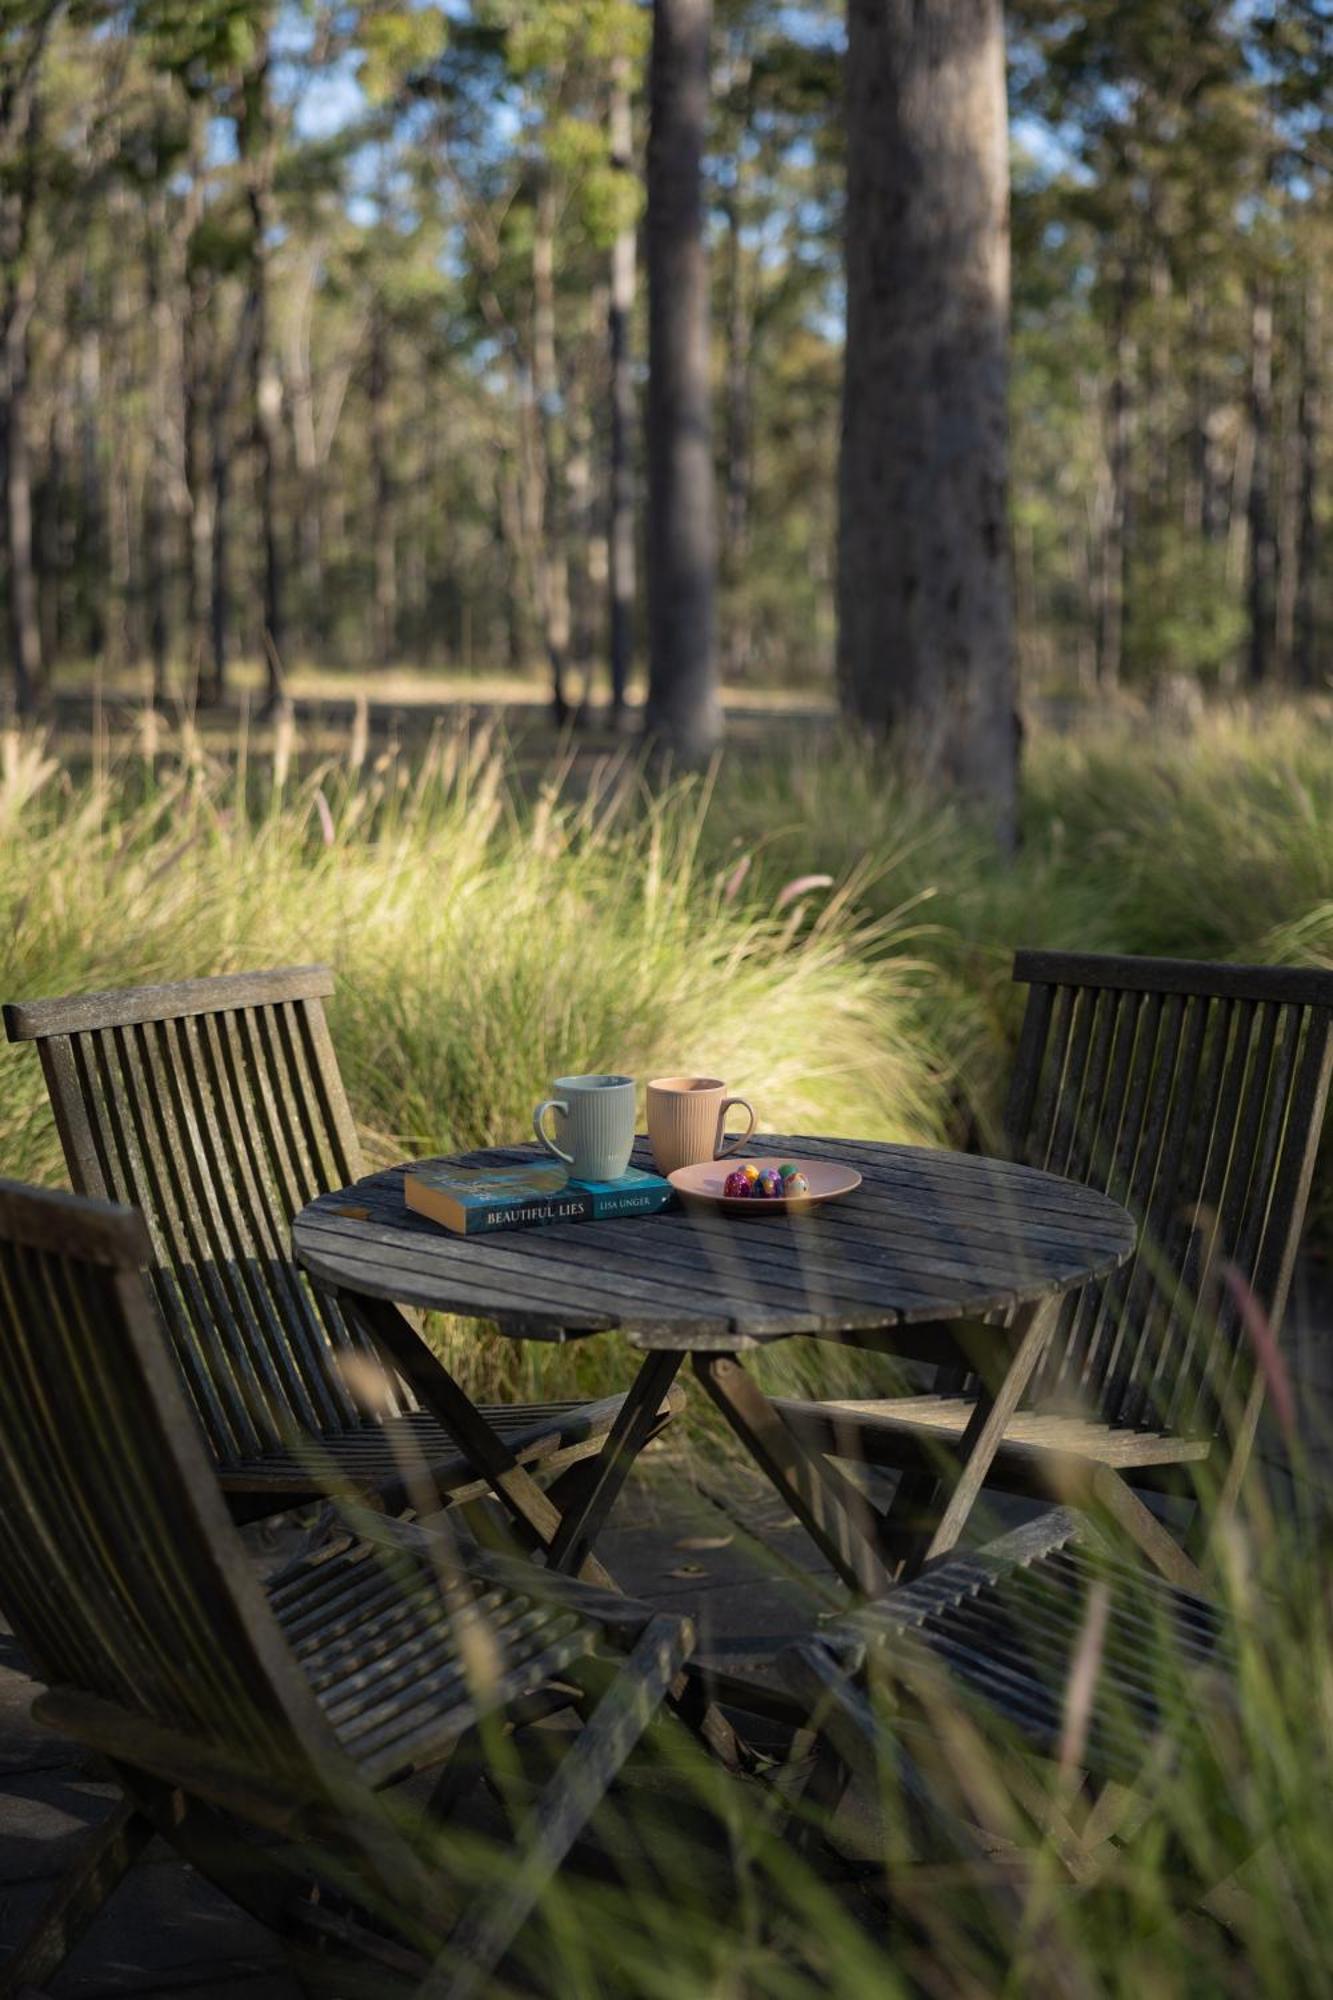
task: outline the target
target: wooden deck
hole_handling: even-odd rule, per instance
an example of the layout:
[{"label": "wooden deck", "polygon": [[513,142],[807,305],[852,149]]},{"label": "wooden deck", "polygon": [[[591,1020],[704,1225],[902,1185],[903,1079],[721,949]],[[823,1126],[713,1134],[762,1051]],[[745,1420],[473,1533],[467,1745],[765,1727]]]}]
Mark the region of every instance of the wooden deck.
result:
[{"label": "wooden deck", "polygon": [[[845,1602],[842,1590],[804,1534],[755,1472],[731,1460],[720,1470],[685,1464],[666,1441],[648,1451],[598,1548],[625,1587],[660,1605],[688,1608],[700,1627],[701,1649],[721,1666],[752,1668],[775,1640],[809,1628],[820,1614]],[[101,2000],[101,1996],[149,1994],[168,2000],[301,2000],[268,1935],[158,1845],[149,1851],[50,1990],[52,2000]],[[13,1638],[0,1635],[0,1957],[11,1949],[85,1830],[107,1810],[112,1794],[61,1740],[33,1726],[27,1711],[33,1688]],[[1294,1300],[1289,1352],[1303,1428],[1320,1475],[1333,1461],[1333,1281],[1321,1267],[1305,1267]],[[1290,1493],[1279,1436],[1271,1434],[1264,1455],[1278,1496]]]}]

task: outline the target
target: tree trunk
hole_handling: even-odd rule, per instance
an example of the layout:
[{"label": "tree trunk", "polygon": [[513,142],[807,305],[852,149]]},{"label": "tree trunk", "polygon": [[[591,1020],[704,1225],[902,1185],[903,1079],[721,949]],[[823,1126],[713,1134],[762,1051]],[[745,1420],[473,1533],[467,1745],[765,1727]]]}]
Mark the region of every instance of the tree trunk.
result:
[{"label": "tree trunk", "polygon": [[1226,528],[1225,472],[1221,460],[1221,426],[1209,364],[1211,334],[1208,308],[1197,286],[1190,293],[1190,469],[1184,518],[1186,531],[1209,543],[1220,540]]},{"label": "tree trunk", "polygon": [[1270,678],[1273,660],[1276,553],[1271,516],[1272,345],[1273,315],[1271,283],[1265,276],[1255,280],[1251,303],[1251,344],[1249,397],[1250,426],[1253,446],[1250,468],[1247,511],[1249,535],[1247,595],[1249,618],[1248,678],[1252,686],[1260,686]]},{"label": "tree trunk", "polygon": [[228,420],[229,398],[219,394],[213,400],[210,444],[212,483],[211,514],[211,554],[209,600],[211,671],[206,693],[199,695],[202,705],[220,705],[225,697],[230,638],[231,607],[230,588],[230,513],[231,443]]},{"label": "tree trunk", "polygon": [[847,333],[840,471],[838,670],[843,706],[865,727],[896,742],[905,768],[957,789],[985,813],[1003,844],[1015,838],[1018,746],[1007,513],[1008,179],[1003,22],[999,0],[939,0],[927,9],[906,0],[850,0],[846,77],[848,164],[846,231]]},{"label": "tree trunk", "polygon": [[570,634],[569,592],[560,489],[564,474],[564,425],[556,356],[554,262],[555,190],[550,173],[542,169],[536,190],[532,260],[533,300],[532,385],[536,408],[540,468],[539,479],[538,581],[545,642],[551,678],[552,711],[558,727],[568,719],[569,709],[565,686]]},{"label": "tree trunk", "polygon": [[323,541],[322,490],[311,355],[311,332],[315,292],[321,253],[314,251],[305,262],[297,304],[289,315],[286,366],[288,391],[287,408],[298,489],[297,562],[300,584],[302,642],[308,652],[318,652],[325,637],[322,601]]},{"label": "tree trunk", "polygon": [[[636,281],[636,229],[632,221],[618,231],[611,246],[608,324],[610,367],[610,415],[608,457],[608,563],[610,672],[612,713],[618,722],[623,716],[634,653],[634,626],[636,587],[634,436],[636,403],[631,346],[631,331]],[[634,172],[629,60],[621,54],[613,61],[609,114],[611,163],[618,175],[629,177]]]},{"label": "tree trunk", "polygon": [[1113,366],[1108,409],[1108,456],[1110,487],[1103,546],[1098,647],[1098,682],[1105,692],[1116,689],[1125,666],[1125,615],[1128,599],[1132,528],[1132,478],[1135,383],[1137,374],[1137,350],[1131,328],[1133,304],[1131,266],[1126,258],[1118,281],[1113,322]]},{"label": "tree trunk", "polygon": [[90,659],[101,658],[106,644],[106,511],[104,501],[100,437],[101,383],[101,346],[91,285],[85,280],[80,306],[83,325],[79,345],[79,389],[80,528],[79,597],[84,614],[84,641]]},{"label": "tree trunk", "polygon": [[46,468],[37,509],[36,537],[42,658],[48,675],[58,664],[64,652],[64,580],[68,572],[70,540],[64,504],[68,466],[72,456],[71,404],[62,369],[56,370],[48,427]]},{"label": "tree trunk", "polygon": [[37,160],[40,123],[37,83],[41,59],[60,9],[49,0],[26,26],[17,31],[13,66],[0,83],[0,226],[0,449],[3,453],[3,515],[15,706],[20,713],[30,713],[43,689],[44,665],[33,547],[32,495],[28,432],[29,334],[37,286],[29,252],[38,184]]},{"label": "tree trunk", "polygon": [[[249,354],[255,310],[254,291],[250,292],[241,313],[231,353],[218,359],[210,410],[210,449],[212,480],[211,524],[211,568],[209,594],[211,661],[209,688],[200,697],[202,702],[220,704],[224,698],[230,643],[231,607],[230,550],[230,497],[233,441],[232,413],[239,376]],[[220,336],[215,344],[221,350]]]},{"label": "tree trunk", "polygon": [[597,285],[592,287],[589,295],[590,338],[570,371],[566,400],[566,455],[565,568],[568,581],[570,634],[569,659],[576,688],[575,713],[582,719],[591,709],[595,618],[592,593],[595,579],[605,586],[606,551],[597,530],[593,491],[593,440],[586,363],[598,346],[598,332],[608,312]]},{"label": "tree trunk", "polygon": [[647,154],[647,253],[649,304],[649,380],[647,397],[649,689],[646,729],[660,744],[688,762],[700,761],[712,751],[721,734],[715,638],[716,548],[714,478],[711,449],[709,288],[701,168],[708,127],[711,0],[655,0],[650,69],[650,126]]},{"label": "tree trunk", "polygon": [[1156,248],[1151,261],[1150,282],[1152,321],[1148,351],[1147,384],[1145,400],[1145,502],[1146,526],[1153,539],[1155,553],[1170,510],[1171,464],[1171,357],[1170,334],[1171,277],[1164,249]]},{"label": "tree trunk", "polygon": [[193,274],[187,288],[181,335],[181,411],[188,518],[187,605],[189,662],[196,689],[202,688],[207,681],[206,662],[210,658],[212,619],[213,490],[208,476],[201,336],[206,313],[207,285]]},{"label": "tree trunk", "polygon": [[1293,666],[1295,679],[1302,687],[1313,687],[1318,677],[1317,587],[1319,546],[1317,505],[1321,416],[1323,300],[1319,267],[1312,261],[1307,272],[1302,322],[1300,387],[1297,414],[1299,445],[1299,487],[1296,553],[1297,572],[1295,597]]},{"label": "tree trunk", "polygon": [[374,516],[373,532],[374,570],[374,649],[377,662],[382,668],[390,663],[395,645],[397,614],[397,589],[393,476],[387,412],[388,382],[387,337],[384,316],[377,302],[371,311],[368,389]]},{"label": "tree trunk", "polygon": [[35,300],[35,278],[27,259],[16,263],[8,275],[3,310],[3,384],[6,554],[15,705],[20,713],[30,714],[43,687],[43,661],[33,549],[31,473],[27,427],[27,404],[30,322]]},{"label": "tree trunk", "polygon": [[171,566],[169,546],[172,486],[172,451],[168,383],[173,342],[173,316],[164,278],[163,259],[169,243],[165,198],[160,193],[147,209],[146,284],[151,346],[151,456],[147,484],[145,533],[149,639],[153,673],[153,701],[159,704],[166,699],[169,634],[169,595]]},{"label": "tree trunk", "polygon": [[250,382],[253,448],[256,455],[264,584],[264,644],[267,680],[266,706],[273,707],[282,697],[282,661],[284,644],[282,559],[277,519],[277,467],[281,425],[281,385],[271,350],[270,305],[270,239],[276,143],[270,89],[271,16],[265,15],[258,28],[255,59],[242,81],[238,127],[238,148],[243,164],[250,225],[250,281],[252,305],[252,342],[250,350]]},{"label": "tree trunk", "polygon": [[746,292],[741,219],[741,160],[737,153],[734,184],[726,191],[723,204],[726,221],[727,277],[725,432],[725,502],[722,545],[722,568],[728,587],[725,653],[729,678],[742,678],[749,663],[752,646],[745,577],[748,542],[751,477],[751,443],[754,366],[754,322]]}]

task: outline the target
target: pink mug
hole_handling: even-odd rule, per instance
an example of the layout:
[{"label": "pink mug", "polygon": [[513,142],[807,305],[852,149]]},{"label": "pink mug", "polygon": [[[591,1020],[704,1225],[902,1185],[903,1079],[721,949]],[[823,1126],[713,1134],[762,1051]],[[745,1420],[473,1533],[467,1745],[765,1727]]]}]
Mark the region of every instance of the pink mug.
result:
[{"label": "pink mug", "polygon": [[[720,1158],[744,1144],[754,1132],[756,1119],[752,1106],[743,1098],[725,1096],[726,1084],[715,1078],[678,1076],[655,1079],[647,1084],[647,1128],[657,1172],[667,1175],[679,1168]],[[749,1122],[745,1132],[728,1136],[724,1131],[726,1113],[735,1106],[748,1113]]]}]

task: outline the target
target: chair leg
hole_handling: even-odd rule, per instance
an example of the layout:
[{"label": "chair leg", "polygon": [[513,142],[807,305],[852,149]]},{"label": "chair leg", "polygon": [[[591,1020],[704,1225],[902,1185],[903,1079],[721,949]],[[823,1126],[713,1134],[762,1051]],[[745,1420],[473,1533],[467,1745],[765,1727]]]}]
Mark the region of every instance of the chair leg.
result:
[{"label": "chair leg", "polygon": [[53,1977],[153,1837],[155,1830],[149,1818],[123,1800],[85,1842],[72,1866],[56,1887],[22,1944],[0,1971],[0,2000],[11,2000],[25,1989],[40,1989]]},{"label": "chair leg", "polygon": [[1118,1475],[1108,1467],[1097,1467],[1090,1481],[1091,1496],[1137,1544],[1146,1556],[1172,1585],[1196,1595],[1207,1596],[1208,1590],[1203,1576],[1181,1547],[1160,1523],[1137,1493]]},{"label": "chair leg", "polygon": [[459,1921],[444,1952],[418,1990],[416,2000],[468,2000],[488,1987],[490,1977],[647,1727],[653,1722],[688,1651],[687,1628],[673,1617],[654,1617],[540,1797],[525,1832],[523,1850],[506,1885]]}]

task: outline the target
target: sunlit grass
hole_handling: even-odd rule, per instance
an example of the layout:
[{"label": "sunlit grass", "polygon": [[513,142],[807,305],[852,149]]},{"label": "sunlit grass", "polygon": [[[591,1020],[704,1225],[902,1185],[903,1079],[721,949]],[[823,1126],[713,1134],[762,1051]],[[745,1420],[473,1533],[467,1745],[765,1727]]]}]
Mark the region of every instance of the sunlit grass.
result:
[{"label": "sunlit grass", "polygon": [[[440,734],[414,762],[351,742],[344,758],[294,779],[294,744],[281,735],[261,764],[245,753],[219,760],[188,733],[148,758],[130,757],[75,785],[41,739],[6,738],[0,773],[0,986],[9,997],[47,995],[274,964],[327,960],[337,971],[331,1030],[370,1158],[379,1161],[527,1138],[532,1108],[556,1075],[580,1071],[717,1073],[753,1100],[766,1127],[924,1140],[943,1136],[940,1060],[930,1041],[921,997],[931,975],[913,952],[910,918],[867,913],[851,884],[752,889],[706,856],[701,837],[712,807],[707,790],[689,784],[650,795],[632,761],[606,769],[603,782],[573,790],[557,769],[534,802],[511,793],[504,756],[485,735]],[[0,1152],[9,1175],[50,1182],[64,1175],[34,1053],[16,1048],[0,1064]],[[593,1372],[612,1364],[604,1342],[565,1362],[466,1342],[464,1372],[481,1387],[515,1387],[514,1368]],[[503,1376],[487,1383],[476,1367],[483,1351]]]}]

